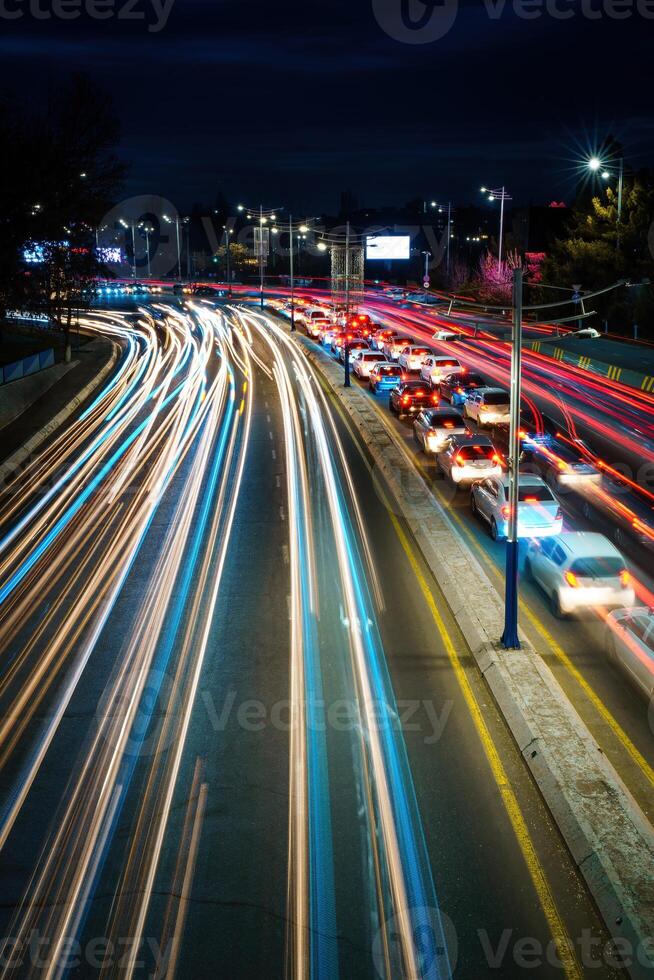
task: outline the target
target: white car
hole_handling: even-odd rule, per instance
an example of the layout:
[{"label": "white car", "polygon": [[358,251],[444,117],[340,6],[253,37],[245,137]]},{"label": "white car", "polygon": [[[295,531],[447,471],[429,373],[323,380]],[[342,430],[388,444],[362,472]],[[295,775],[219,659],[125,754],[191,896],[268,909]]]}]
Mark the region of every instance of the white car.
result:
[{"label": "white car", "polygon": [[442,329],[433,334],[433,340],[442,342],[447,341],[457,340],[459,336],[457,333],[449,330]]},{"label": "white car", "polygon": [[401,367],[408,372],[419,372],[426,357],[434,353],[428,347],[416,345],[410,345],[403,348],[398,358],[398,362]]},{"label": "white car", "polygon": [[[521,475],[519,484],[518,519],[517,533],[519,538],[538,538],[559,535],[563,530],[563,515],[559,502],[543,479],[537,476]],[[487,522],[493,541],[507,537],[510,512],[508,475],[500,477],[492,477],[473,484],[471,492],[471,508],[474,516],[478,517]]]},{"label": "white car", "polygon": [[573,338],[580,338],[597,339],[601,337],[600,332],[595,329],[596,328],[583,328],[579,330],[572,332],[570,336]]},{"label": "white car", "polygon": [[654,698],[654,610],[643,607],[630,609],[620,609],[608,614],[606,621],[605,647],[608,654],[614,662],[624,670],[649,699]]},{"label": "white car", "polygon": [[314,339],[318,339],[322,330],[328,328],[332,323],[326,315],[321,315],[319,316],[313,316],[305,320],[306,329],[309,336],[310,336]]},{"label": "white car", "polygon": [[376,364],[383,363],[387,363],[385,358],[378,351],[362,350],[356,352],[351,361],[354,373],[361,379],[369,379],[371,371]]},{"label": "white car", "polygon": [[438,386],[441,380],[448,374],[462,371],[462,366],[459,360],[452,357],[430,354],[423,361],[420,371],[421,378],[429,383],[434,387]]},{"label": "white car", "polygon": [[425,409],[414,419],[414,437],[416,441],[426,454],[435,454],[445,449],[450,439],[454,436],[466,436],[469,432],[459,412],[449,409]]},{"label": "white car", "polygon": [[415,344],[413,338],[406,336],[401,336],[395,335],[386,340],[382,348],[385,355],[389,360],[397,361],[402,350],[407,346]]},{"label": "white car", "polygon": [[439,470],[457,485],[464,484],[470,484],[477,480],[488,477],[500,477],[503,471],[500,457],[490,440],[485,436],[471,434],[467,436],[456,436],[448,440],[445,448],[436,455],[436,460]]},{"label": "white car", "polygon": [[633,606],[636,600],[630,574],[627,570],[624,558],[612,543],[603,535],[593,532],[571,532],[540,540],[531,541],[525,561],[525,578],[535,580],[549,597],[553,614],[560,618],[578,611]]},{"label": "white car", "polygon": [[475,421],[482,427],[488,425],[504,425],[510,423],[510,396],[504,389],[487,387],[474,389],[466,397],[464,404],[464,416]]}]

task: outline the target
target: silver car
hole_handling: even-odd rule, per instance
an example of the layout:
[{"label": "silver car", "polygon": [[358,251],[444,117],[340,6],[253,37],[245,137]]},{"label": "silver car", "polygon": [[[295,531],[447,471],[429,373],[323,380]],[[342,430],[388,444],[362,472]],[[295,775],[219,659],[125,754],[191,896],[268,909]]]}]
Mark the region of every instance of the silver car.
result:
[{"label": "silver car", "polygon": [[445,449],[449,440],[454,436],[467,435],[469,431],[460,413],[449,409],[429,409],[421,411],[414,421],[414,438],[426,454],[435,454]]},{"label": "silver car", "polygon": [[605,645],[608,654],[629,676],[648,698],[654,697],[654,610],[643,607],[620,609],[608,614],[606,621]]}]

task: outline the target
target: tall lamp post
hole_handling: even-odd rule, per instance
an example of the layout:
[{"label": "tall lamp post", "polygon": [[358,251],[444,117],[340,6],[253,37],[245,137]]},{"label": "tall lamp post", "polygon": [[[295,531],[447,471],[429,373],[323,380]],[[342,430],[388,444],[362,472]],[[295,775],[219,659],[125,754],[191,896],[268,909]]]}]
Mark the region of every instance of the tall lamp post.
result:
[{"label": "tall lamp post", "polygon": [[258,252],[259,262],[260,286],[260,308],[264,309],[264,291],[265,269],[265,262],[267,255],[267,250],[265,246],[270,240],[264,236],[264,231],[268,232],[267,223],[276,220],[276,209],[264,209],[261,204],[258,209],[252,209],[240,204],[236,207],[239,212],[246,212],[248,220],[252,219],[253,214],[258,213],[258,239],[256,233],[254,242],[255,250],[255,258]]},{"label": "tall lamp post", "polygon": [[151,276],[151,270],[150,247],[149,243],[150,241],[150,236],[154,231],[154,227],[148,222],[141,222],[139,226],[143,231],[145,235],[146,241],[147,274],[149,279]]},{"label": "tall lamp post", "polygon": [[505,649],[520,649],[520,644],[518,633],[518,572],[519,558],[518,527],[519,473],[521,446],[520,423],[521,388],[522,329],[523,271],[517,268],[514,272],[513,289],[513,317],[510,396],[509,481],[509,510],[506,552],[505,613],[505,625],[501,640]]},{"label": "tall lamp post", "polygon": [[[177,277],[180,281],[182,279],[181,260],[181,243],[180,238],[179,217],[176,213],[174,221],[176,233],[177,263]],[[167,224],[172,224],[174,220],[167,215],[163,214],[163,219]]]},{"label": "tall lamp post", "polygon": [[501,273],[502,268],[503,246],[504,224],[504,218],[505,202],[513,200],[506,190],[505,186],[495,189],[491,189],[481,186],[481,192],[488,195],[489,202],[500,201],[500,226],[498,254],[498,265]]},{"label": "tall lamp post", "polygon": [[228,227],[226,224],[223,227],[224,232],[226,255],[226,262],[227,292],[228,298],[231,298],[232,294],[231,269],[230,260],[230,245],[229,236],[233,233],[233,229]]},{"label": "tall lamp post", "polygon": [[[447,211],[447,233],[446,256],[446,270],[449,277],[450,270],[451,241],[452,237],[452,218],[453,210],[451,201],[448,201],[447,205],[441,204],[433,200],[430,205],[433,208],[437,208],[440,215]],[[427,210],[425,201],[425,212]]]},{"label": "tall lamp post", "polygon": [[135,227],[133,219],[129,223],[120,217],[119,222],[124,229],[131,229],[132,246],[133,250],[132,259],[132,273],[134,280],[136,277],[136,257],[135,234]]},{"label": "tall lamp post", "polygon": [[[623,203],[624,179],[624,158],[622,155],[618,161],[618,191],[617,214],[617,234],[616,243],[617,251],[620,251],[621,243],[621,223]],[[595,173],[601,171],[601,178],[607,182],[611,176],[611,172],[605,164],[596,155],[588,161],[588,168]]]}]

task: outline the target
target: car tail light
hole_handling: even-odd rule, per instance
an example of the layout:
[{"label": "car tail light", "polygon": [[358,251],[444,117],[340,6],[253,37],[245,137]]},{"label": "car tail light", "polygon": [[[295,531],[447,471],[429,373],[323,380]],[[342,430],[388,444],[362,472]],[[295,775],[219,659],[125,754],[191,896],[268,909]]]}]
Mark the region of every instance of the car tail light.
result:
[{"label": "car tail light", "polygon": [[462,467],[465,466],[465,461],[463,457],[459,454],[458,453],[455,457],[455,462],[458,466]]},{"label": "car tail light", "polygon": [[407,405],[409,404],[411,399],[409,395],[406,395],[402,396],[402,403],[403,405]]},{"label": "car tail light", "polygon": [[454,428],[454,423],[450,422],[445,422],[444,424],[444,428],[450,429]]},{"label": "car tail light", "polygon": [[464,393],[464,389],[462,387],[458,387],[456,390],[457,393],[461,395],[465,394]]},{"label": "car tail light", "polygon": [[537,497],[531,496],[529,497],[525,497],[524,500],[525,503],[528,503],[533,505],[538,503],[538,501]]},{"label": "car tail light", "polygon": [[439,403],[439,397],[438,395],[435,391],[431,396],[431,400],[433,404],[438,405]]},{"label": "car tail light", "polygon": [[501,508],[501,514],[504,519],[508,519],[510,517],[511,509],[509,504],[504,504]]},{"label": "car tail light", "polygon": [[557,509],[557,511],[555,516],[555,520],[558,521],[563,519],[563,512],[561,507],[559,506]]},{"label": "car tail light", "polygon": [[623,587],[627,587],[631,585],[632,579],[631,574],[624,568],[620,573],[620,581]]},{"label": "car tail light", "polygon": [[419,398],[423,398],[425,397],[425,393],[423,390],[420,390],[416,391],[416,397]]},{"label": "car tail light", "polygon": [[502,460],[499,454],[498,453],[494,453],[491,457],[491,461],[496,464],[501,464]]},{"label": "car tail light", "polygon": [[564,579],[569,586],[573,588],[579,588],[579,581],[576,575],[571,571],[566,571],[564,574]]}]

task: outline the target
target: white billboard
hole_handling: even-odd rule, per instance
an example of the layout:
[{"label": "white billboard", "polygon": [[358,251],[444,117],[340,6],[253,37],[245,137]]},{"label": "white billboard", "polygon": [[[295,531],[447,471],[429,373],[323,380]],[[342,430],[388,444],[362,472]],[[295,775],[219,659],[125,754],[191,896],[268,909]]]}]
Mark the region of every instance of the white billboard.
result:
[{"label": "white billboard", "polygon": [[369,236],[366,240],[366,258],[369,260],[408,260],[410,257],[410,236],[406,235],[396,235],[394,236]]}]

